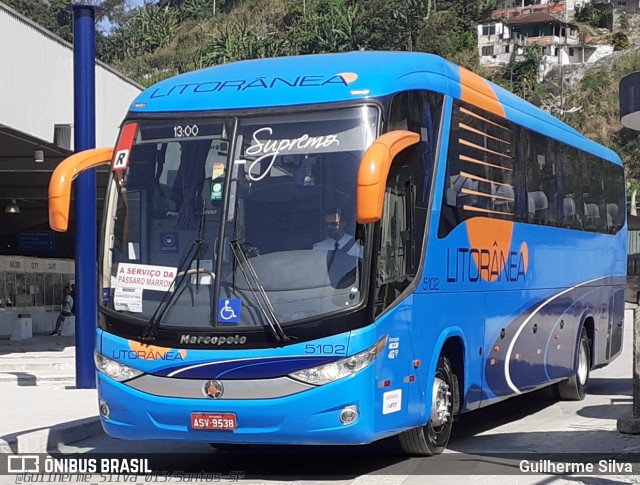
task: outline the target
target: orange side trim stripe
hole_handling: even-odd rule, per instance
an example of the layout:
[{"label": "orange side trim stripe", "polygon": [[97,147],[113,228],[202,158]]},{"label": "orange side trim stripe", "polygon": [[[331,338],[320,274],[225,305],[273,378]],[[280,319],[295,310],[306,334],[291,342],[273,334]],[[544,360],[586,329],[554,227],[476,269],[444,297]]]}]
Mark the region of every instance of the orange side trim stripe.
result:
[{"label": "orange side trim stripe", "polygon": [[506,118],[504,108],[498,99],[496,94],[490,86],[487,80],[472,72],[464,68],[460,67],[461,97],[462,100],[503,118]]},{"label": "orange side trim stripe", "polygon": [[459,174],[459,176],[464,177],[483,182],[486,182],[502,186],[509,187],[513,188],[513,185],[502,183],[487,179],[462,171]]},{"label": "orange side trim stripe", "polygon": [[465,155],[459,155],[459,159],[473,163],[491,167],[500,169],[508,171],[512,171],[514,170],[510,168],[497,165],[486,162],[469,157]]},{"label": "orange side trim stripe", "polygon": [[462,188],[460,192],[471,195],[475,195],[489,198],[494,199],[499,199],[509,201],[514,201],[514,199],[502,196],[495,195],[477,191],[465,188]]},{"label": "orange side trim stripe", "polygon": [[480,135],[508,145],[511,145],[511,143],[505,140],[495,137],[483,132],[463,123],[459,123],[460,128]]},{"label": "orange side trim stripe", "polygon": [[512,213],[503,212],[474,207],[474,206],[463,205],[463,209],[466,210],[485,213],[498,214],[507,216],[511,216],[514,214]]},{"label": "orange side trim stripe", "polygon": [[463,107],[460,107],[460,111],[463,113],[467,114],[480,120],[487,123],[491,124],[504,130],[510,131],[508,127],[501,125],[490,120]]},{"label": "orange side trim stripe", "polygon": [[491,167],[500,169],[508,171],[513,171],[513,169],[493,164],[479,160],[461,154],[460,156],[459,154],[459,159],[473,163]]},{"label": "orange side trim stripe", "polygon": [[465,145],[469,146],[476,149],[489,153],[503,157],[508,159],[512,159],[511,155],[506,155],[499,152],[494,151],[468,141],[462,138],[459,138],[459,143]]}]

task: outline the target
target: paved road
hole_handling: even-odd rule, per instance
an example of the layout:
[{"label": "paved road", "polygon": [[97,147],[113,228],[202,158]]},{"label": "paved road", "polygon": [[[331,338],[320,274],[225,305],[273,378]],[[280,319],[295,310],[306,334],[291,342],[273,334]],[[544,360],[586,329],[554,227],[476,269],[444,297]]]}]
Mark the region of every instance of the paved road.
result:
[{"label": "paved road", "polygon": [[[77,443],[65,451],[87,453],[162,453],[163,468],[170,471],[201,472],[224,474],[221,481],[232,471],[241,471],[252,483],[257,482],[351,483],[364,484],[474,483],[548,483],[585,484],[640,483],[640,476],[621,473],[598,478],[599,460],[609,453],[615,453],[614,469],[619,463],[640,461],[640,436],[622,435],[616,431],[616,419],[632,415],[632,322],[627,318],[623,355],[612,364],[591,374],[590,393],[583,402],[556,402],[550,391],[545,389],[466,414],[457,422],[447,452],[441,456],[429,458],[407,458],[401,454],[394,438],[363,447],[266,447],[240,453],[226,453],[212,450],[207,444],[151,442],[130,442],[99,436]],[[558,453],[570,453],[565,461],[573,462],[578,455],[595,464],[595,472],[584,478],[518,474],[521,460],[537,461],[547,459],[558,460]],[[170,483],[185,482],[175,477]]]}]

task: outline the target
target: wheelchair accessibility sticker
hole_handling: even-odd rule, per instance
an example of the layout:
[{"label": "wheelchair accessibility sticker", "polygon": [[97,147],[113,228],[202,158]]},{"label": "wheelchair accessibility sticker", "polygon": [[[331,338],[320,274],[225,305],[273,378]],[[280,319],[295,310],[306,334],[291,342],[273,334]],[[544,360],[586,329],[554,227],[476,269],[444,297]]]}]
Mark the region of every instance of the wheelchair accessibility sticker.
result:
[{"label": "wheelchair accessibility sticker", "polygon": [[241,299],[231,298],[220,298],[218,306],[218,322],[221,324],[235,324],[239,323],[241,311],[242,303]]}]

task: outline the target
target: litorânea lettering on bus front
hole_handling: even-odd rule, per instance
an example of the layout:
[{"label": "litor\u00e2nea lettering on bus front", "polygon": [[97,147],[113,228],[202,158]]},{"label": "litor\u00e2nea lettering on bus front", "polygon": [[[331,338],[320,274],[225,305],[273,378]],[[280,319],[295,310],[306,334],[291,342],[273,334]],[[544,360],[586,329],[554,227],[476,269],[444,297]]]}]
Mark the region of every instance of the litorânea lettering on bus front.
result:
[{"label": "litor\u00e2nea lettering on bus front", "polygon": [[187,355],[187,351],[184,349],[176,349],[158,346],[131,340],[129,340],[129,349],[116,349],[112,351],[112,356],[115,358],[125,358],[135,360],[162,360],[166,361],[181,360],[185,359]]},{"label": "litor\u00e2nea lettering on bus front", "polygon": [[167,352],[163,352],[150,349],[148,350],[142,350],[114,349],[112,352],[112,358],[115,359],[144,360],[161,360],[165,361],[184,360],[182,353],[176,350],[172,350]]},{"label": "litor\u00e2nea lettering on bus front", "polygon": [[280,87],[287,88],[298,88],[321,87],[336,85],[348,86],[359,77],[354,73],[341,73],[330,76],[322,75],[308,75],[293,77],[265,77],[261,76],[250,79],[218,80],[196,83],[177,84],[167,88],[160,87],[153,90],[150,95],[152,99],[186,94],[200,94],[235,91],[245,91],[253,89],[271,89]]}]

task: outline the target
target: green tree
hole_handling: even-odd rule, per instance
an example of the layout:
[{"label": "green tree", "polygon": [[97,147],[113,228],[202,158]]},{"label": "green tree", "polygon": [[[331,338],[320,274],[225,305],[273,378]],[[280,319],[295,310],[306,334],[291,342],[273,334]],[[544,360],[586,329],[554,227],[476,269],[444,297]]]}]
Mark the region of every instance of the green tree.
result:
[{"label": "green tree", "polygon": [[524,55],[525,55],[525,60],[517,62],[513,60],[506,69],[505,76],[508,76],[509,86],[510,90],[519,96],[526,98],[532,95],[538,83],[537,82],[538,69],[543,55],[543,46],[537,44],[533,44],[526,47]]},{"label": "green tree", "polygon": [[72,33],[72,13],[68,10],[69,2],[66,0],[50,0],[46,2],[42,0],[8,0],[3,2],[26,17],[66,40],[71,42],[73,38]]},{"label": "green tree", "polygon": [[476,53],[476,36],[465,26],[463,22],[455,12],[449,11],[439,11],[432,14],[424,20],[417,41],[417,50],[429,52],[451,59],[457,54],[465,50],[471,50]]},{"label": "green tree", "polygon": [[612,39],[613,44],[616,51],[623,50],[629,48],[629,40],[627,34],[623,32],[617,32],[613,34]]}]

